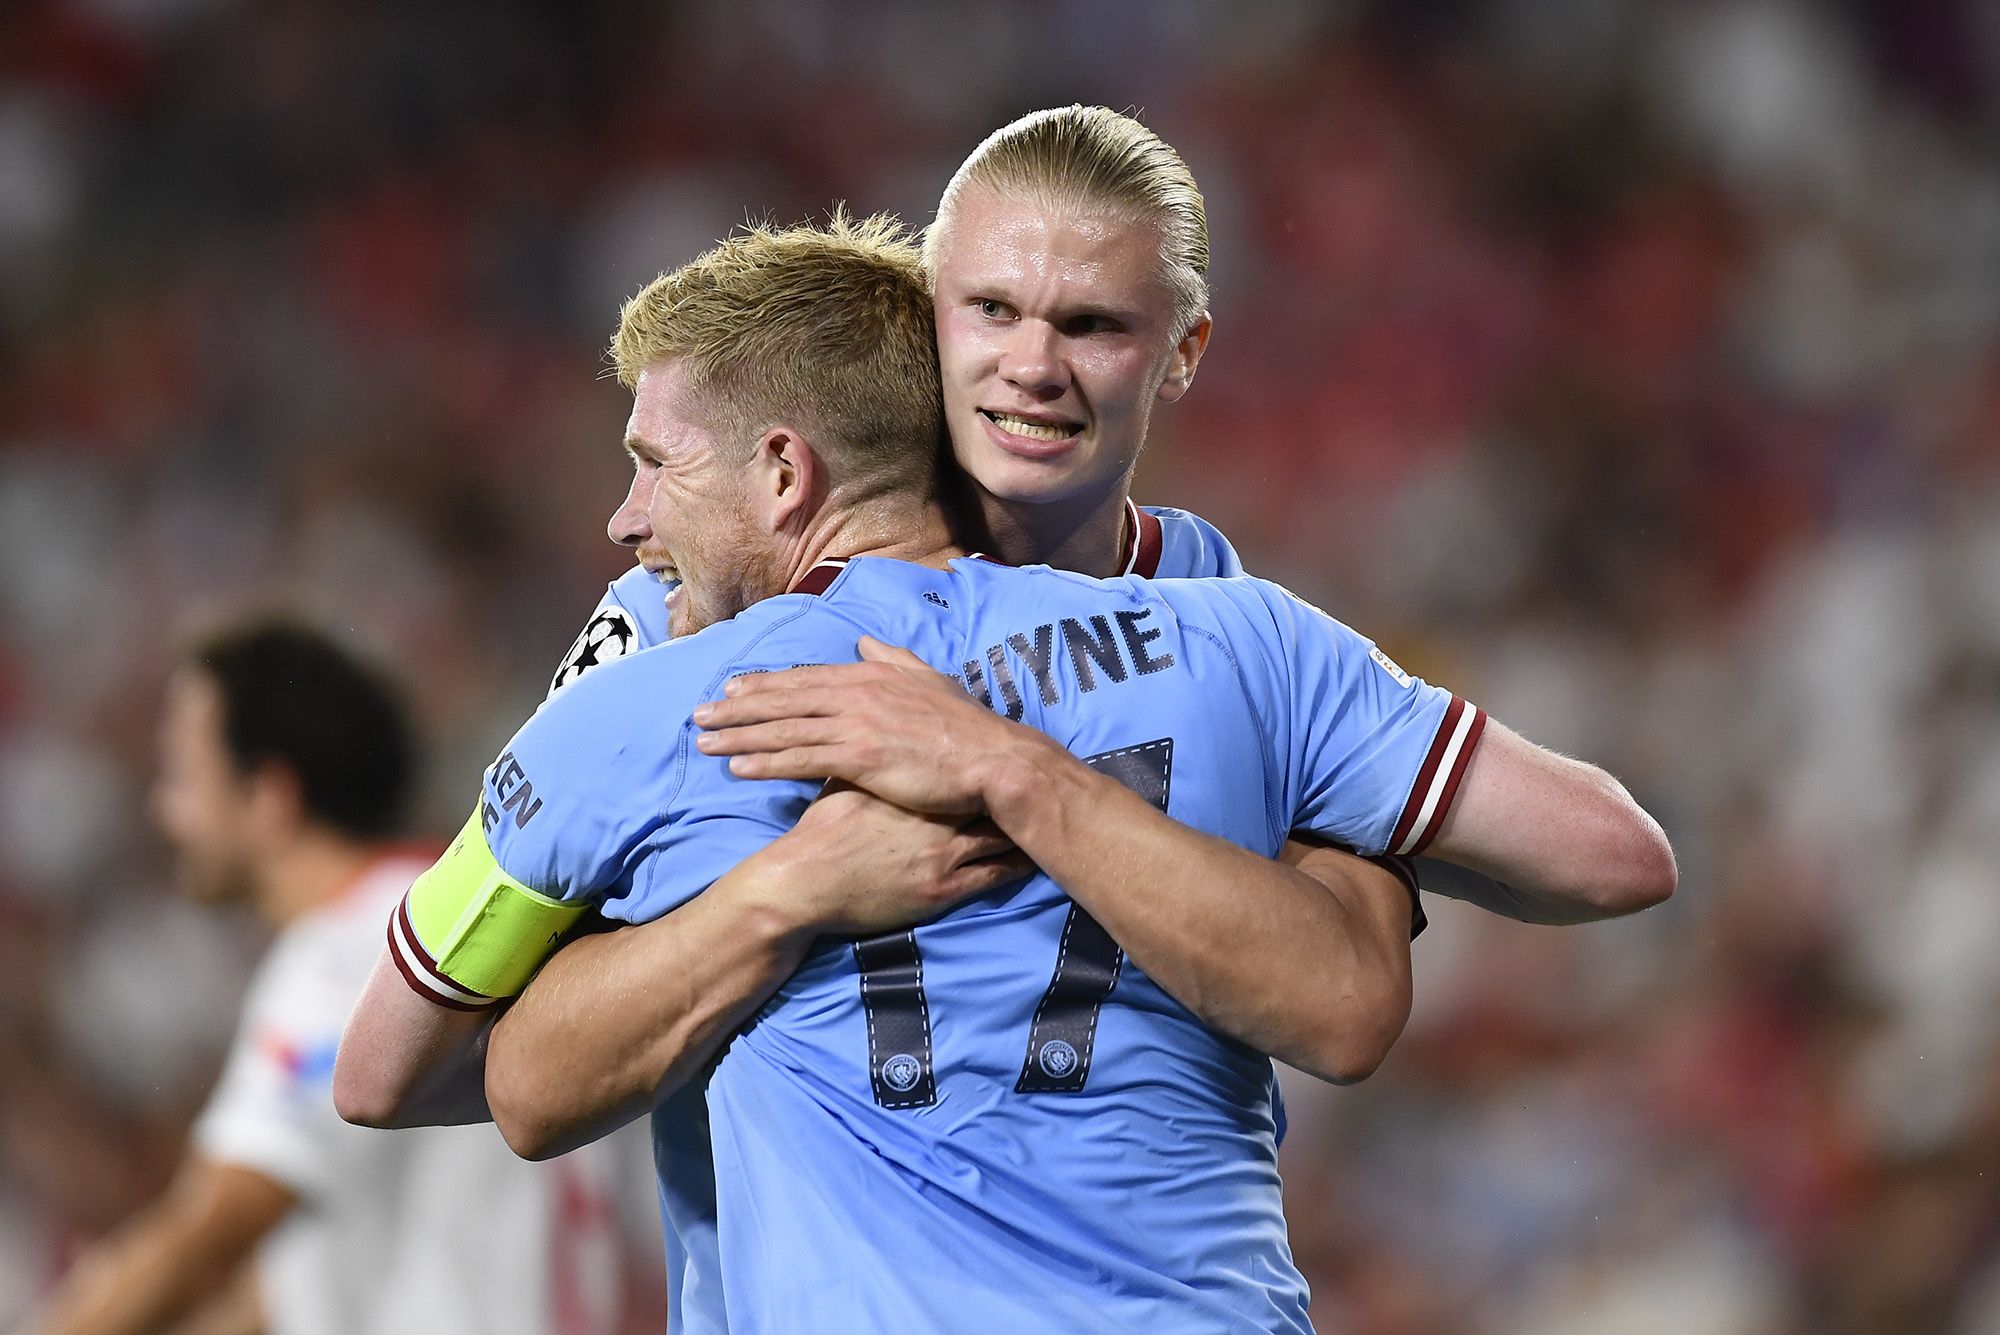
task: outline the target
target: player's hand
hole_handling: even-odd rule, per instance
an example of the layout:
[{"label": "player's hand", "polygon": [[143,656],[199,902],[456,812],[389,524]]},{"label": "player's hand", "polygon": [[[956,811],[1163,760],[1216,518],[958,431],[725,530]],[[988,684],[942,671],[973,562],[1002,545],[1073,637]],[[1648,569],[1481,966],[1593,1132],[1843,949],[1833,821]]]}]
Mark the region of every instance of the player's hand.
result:
[{"label": "player's hand", "polygon": [[1029,875],[1034,865],[986,820],[912,813],[857,789],[836,785],[809,806],[795,827],[767,850],[784,856],[772,892],[801,901],[811,922],[819,933],[863,936],[904,929],[935,917],[964,900]]},{"label": "player's hand", "polygon": [[729,756],[732,773],[745,778],[838,779],[911,811],[967,817],[985,811],[984,784],[998,757],[1009,748],[1054,745],[1030,729],[1008,722],[970,699],[955,680],[935,671],[909,651],[863,637],[859,645],[863,663],[811,666],[731,678],[723,700],[701,705],[692,716],[706,730],[695,742],[705,754]]}]

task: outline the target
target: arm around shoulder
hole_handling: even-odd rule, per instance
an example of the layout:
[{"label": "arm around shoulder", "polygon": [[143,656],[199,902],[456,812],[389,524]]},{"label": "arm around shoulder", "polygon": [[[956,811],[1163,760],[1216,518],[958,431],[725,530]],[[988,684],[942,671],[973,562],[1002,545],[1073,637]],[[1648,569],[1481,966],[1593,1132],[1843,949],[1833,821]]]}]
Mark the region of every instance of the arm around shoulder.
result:
[{"label": "arm around shoulder", "polygon": [[1518,894],[1515,916],[1546,923],[1579,923],[1633,913],[1666,901],[1678,885],[1674,853],[1661,827],[1611,774],[1541,747],[1494,720],[1489,720],[1451,809],[1428,853],[1496,878]]},{"label": "arm around shoulder", "polygon": [[431,1125],[451,1125],[491,1120],[485,1102],[482,1065],[489,1012],[453,1010],[419,996],[400,973],[385,949],[343,1032],[334,1069],[332,1092],[335,1109],[344,1120],[357,1125],[384,1129]]}]

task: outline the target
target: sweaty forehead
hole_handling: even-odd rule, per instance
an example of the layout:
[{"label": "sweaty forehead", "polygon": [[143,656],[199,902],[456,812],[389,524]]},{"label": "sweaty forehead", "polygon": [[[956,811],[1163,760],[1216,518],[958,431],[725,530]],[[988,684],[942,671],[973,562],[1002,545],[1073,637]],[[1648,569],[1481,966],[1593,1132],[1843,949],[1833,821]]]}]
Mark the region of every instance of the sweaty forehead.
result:
[{"label": "sweaty forehead", "polygon": [[1157,283],[1160,267],[1160,236],[1155,226],[1108,211],[1076,206],[1047,207],[1029,200],[999,196],[989,190],[968,191],[955,208],[938,252],[939,286],[993,282],[1124,288]]}]

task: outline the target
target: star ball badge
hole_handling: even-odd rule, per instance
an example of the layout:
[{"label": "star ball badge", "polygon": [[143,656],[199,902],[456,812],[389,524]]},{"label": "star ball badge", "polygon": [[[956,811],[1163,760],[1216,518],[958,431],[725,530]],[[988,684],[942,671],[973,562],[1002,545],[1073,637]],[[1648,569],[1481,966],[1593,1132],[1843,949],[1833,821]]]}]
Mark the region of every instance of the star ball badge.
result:
[{"label": "star ball badge", "polygon": [[637,627],[630,614],[622,607],[608,607],[599,611],[585,627],[569,649],[551,682],[551,692],[569,684],[592,668],[630,654],[638,647]]}]

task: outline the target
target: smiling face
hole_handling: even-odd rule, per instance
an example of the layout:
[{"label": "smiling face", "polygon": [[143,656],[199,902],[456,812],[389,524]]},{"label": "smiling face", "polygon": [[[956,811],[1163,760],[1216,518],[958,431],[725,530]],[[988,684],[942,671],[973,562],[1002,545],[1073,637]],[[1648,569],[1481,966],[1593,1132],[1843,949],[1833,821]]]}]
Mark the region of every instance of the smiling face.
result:
[{"label": "smiling face", "polygon": [[677,638],[733,616],[759,600],[785,592],[783,565],[769,531],[758,522],[750,495],[751,450],[727,438],[726,429],[701,410],[701,399],[689,391],[683,369],[672,360],[655,363],[638,376],[624,444],[635,468],[631,488],[606,528],[613,541],[633,548],[640,563],[667,584],[678,578],[680,585],[667,597],[670,631]]},{"label": "smiling face", "polygon": [[1156,227],[1087,208],[1054,209],[974,184],[955,201],[935,251],[935,306],[946,415],[956,461],[986,492],[1006,506],[1060,506],[1083,513],[1121,504],[1156,401],[1176,401],[1189,385],[1209,331],[1205,315],[1192,330],[1181,330]]}]

